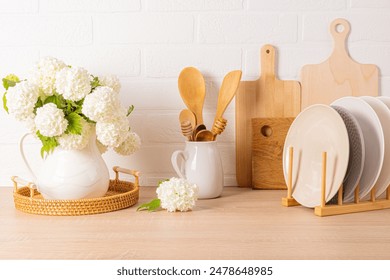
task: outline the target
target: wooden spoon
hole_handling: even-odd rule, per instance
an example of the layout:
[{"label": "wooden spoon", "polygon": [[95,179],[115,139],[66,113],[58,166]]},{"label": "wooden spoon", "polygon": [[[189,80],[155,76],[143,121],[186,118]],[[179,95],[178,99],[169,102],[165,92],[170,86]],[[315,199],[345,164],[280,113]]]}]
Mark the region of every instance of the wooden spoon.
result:
[{"label": "wooden spoon", "polygon": [[196,141],[213,141],[214,139],[214,134],[210,131],[206,129],[203,129],[196,133],[195,140]]},{"label": "wooden spoon", "polygon": [[220,117],[214,125],[211,131],[205,129],[200,131],[197,134],[196,132],[195,140],[198,141],[213,141],[215,140],[217,135],[221,134],[224,130],[226,126],[228,120],[221,118]]},{"label": "wooden spoon", "polygon": [[180,124],[181,124],[186,121],[190,122],[192,129],[194,129],[196,125],[196,118],[194,114],[189,110],[188,109],[184,109],[180,112],[179,117]]},{"label": "wooden spoon", "polygon": [[191,124],[188,120],[181,122],[181,126],[182,134],[190,141],[192,141],[193,133],[193,128]]},{"label": "wooden spoon", "polygon": [[213,127],[215,126],[218,119],[222,118],[224,112],[236,93],[241,79],[242,73],[241,69],[229,72],[224,78],[218,96],[217,110],[214,122]]},{"label": "wooden spoon", "polygon": [[193,131],[193,140],[196,141],[197,141],[196,136],[199,131],[206,130],[206,126],[204,124],[200,124],[196,126]]},{"label": "wooden spoon", "polygon": [[193,112],[196,118],[196,125],[203,124],[203,118],[202,114],[205,96],[206,91],[205,88],[205,82],[203,76],[199,70],[193,67],[185,67],[181,72],[178,79],[178,85],[180,94],[184,102],[189,110]]}]

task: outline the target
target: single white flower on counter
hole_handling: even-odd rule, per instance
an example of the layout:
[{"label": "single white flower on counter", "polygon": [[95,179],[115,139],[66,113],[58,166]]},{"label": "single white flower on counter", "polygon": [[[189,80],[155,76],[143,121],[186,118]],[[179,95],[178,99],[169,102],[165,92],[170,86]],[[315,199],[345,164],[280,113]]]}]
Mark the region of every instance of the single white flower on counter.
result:
[{"label": "single white flower on counter", "polygon": [[106,86],[111,88],[117,93],[119,93],[121,89],[121,86],[120,81],[118,77],[114,75],[107,75],[105,76],[99,76],[99,81],[102,86]]},{"label": "single white flower on counter", "polygon": [[103,122],[96,122],[96,131],[97,139],[104,145],[113,148],[117,148],[125,140],[127,136],[127,132],[129,131],[130,127],[128,120],[124,117],[118,118],[107,123]]},{"label": "single white flower on counter", "polygon": [[156,191],[158,198],[161,202],[161,207],[165,209],[169,212],[182,211],[187,211],[193,208],[198,197],[198,188],[196,184],[190,184],[187,180],[180,178],[176,178],[174,177],[169,180],[162,182],[159,186]]},{"label": "single white flower on counter", "polygon": [[57,140],[59,144],[62,148],[67,150],[76,149],[82,149],[86,147],[89,142],[90,137],[92,132],[93,125],[88,123],[88,122],[83,119],[81,119],[82,126],[82,130],[81,135],[68,133],[66,135],[65,133],[58,137]]},{"label": "single white flower on counter", "polygon": [[44,57],[37,63],[31,71],[29,81],[36,84],[40,89],[45,96],[49,96],[53,95],[55,89],[56,75],[59,71],[66,67],[67,67],[65,63],[58,59],[51,57]]},{"label": "single white flower on counter", "polygon": [[128,131],[125,136],[125,138],[124,140],[118,147],[114,148],[115,152],[116,152],[121,155],[126,155],[124,156],[130,155],[139,150],[141,144],[141,140],[139,136],[136,133]]},{"label": "single white flower on counter", "polygon": [[68,125],[68,121],[64,118],[64,112],[60,109],[53,103],[49,103],[37,109],[36,113],[35,122],[36,129],[40,132],[41,135],[48,137],[58,136],[65,132]]},{"label": "single white flower on counter", "polygon": [[119,114],[125,114],[121,106],[118,94],[111,88],[106,86],[101,86],[103,87],[98,87],[90,94],[85,98],[83,104],[82,113],[90,119],[96,122],[109,122]]},{"label": "single white flower on counter", "polygon": [[78,101],[82,99],[88,95],[91,91],[91,80],[92,78],[88,71],[83,68],[79,67],[74,67],[70,68],[66,67],[59,71],[56,76],[56,80],[55,84],[57,92],[62,95],[66,99],[73,101]]},{"label": "single white flower on counter", "polygon": [[16,118],[14,119],[21,121],[25,121],[29,119],[34,118],[34,108],[39,96],[39,90],[38,86],[27,81],[23,81],[18,83],[13,87],[9,88],[6,96],[7,102],[8,112]]}]

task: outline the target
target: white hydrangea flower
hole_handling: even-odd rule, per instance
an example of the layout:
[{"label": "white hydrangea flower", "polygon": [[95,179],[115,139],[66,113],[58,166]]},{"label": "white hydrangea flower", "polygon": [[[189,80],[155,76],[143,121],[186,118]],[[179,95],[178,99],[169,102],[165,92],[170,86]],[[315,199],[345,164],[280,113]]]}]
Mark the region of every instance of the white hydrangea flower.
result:
[{"label": "white hydrangea flower", "polygon": [[126,118],[117,118],[108,123],[102,122],[96,122],[96,132],[97,138],[103,145],[114,148],[118,147],[126,138],[128,132],[130,128],[129,123]]},{"label": "white hydrangea flower", "polygon": [[88,71],[83,68],[79,67],[71,67],[73,68],[66,67],[57,73],[56,78],[55,86],[58,93],[63,95],[64,98],[73,101],[78,101],[82,99],[88,95],[91,91],[91,76]]},{"label": "white hydrangea flower", "polygon": [[7,98],[7,102],[8,112],[15,117],[18,121],[25,121],[29,119],[34,118],[34,108],[39,96],[39,90],[38,86],[27,81],[23,81],[18,83],[13,87],[9,88],[6,96]]},{"label": "white hydrangea flower", "polygon": [[29,80],[33,83],[37,84],[45,96],[49,96],[53,95],[55,87],[56,77],[57,72],[61,70],[66,67],[66,64],[62,61],[52,57],[44,57],[35,65],[31,72]]},{"label": "white hydrangea flower", "polygon": [[[25,120],[26,128],[27,126],[28,131],[36,137],[37,137],[36,135],[36,131],[37,131],[34,118],[29,118]],[[32,116],[35,117],[35,115]]]},{"label": "white hydrangea flower", "polygon": [[82,119],[81,121],[82,123],[82,132],[80,135],[68,133],[67,134],[63,134],[57,138],[59,144],[62,148],[67,150],[76,149],[80,150],[86,147],[89,142],[92,132],[93,125]]},{"label": "white hydrangea flower", "polygon": [[102,87],[98,87],[90,94],[86,97],[83,103],[82,113],[90,119],[96,122],[109,122],[113,119],[120,114],[124,115],[124,111],[120,104],[119,96],[113,89],[109,87],[104,86]]},{"label": "white hydrangea flower", "polygon": [[125,155],[126,156],[132,154],[138,150],[139,150],[141,144],[141,140],[139,136],[136,133],[128,131],[124,140],[118,147],[114,148],[115,152],[116,152],[121,155]]},{"label": "white hydrangea flower", "polygon": [[112,88],[115,92],[119,93],[121,89],[121,86],[120,81],[118,77],[114,75],[109,75],[105,76],[98,77],[99,79],[99,81],[102,86],[106,86]]},{"label": "white hydrangea flower", "polygon": [[37,109],[35,120],[36,129],[44,136],[49,137],[58,136],[62,134],[66,129],[68,125],[68,121],[64,117],[64,112],[58,108],[54,103],[49,103]]},{"label": "white hydrangea flower", "polygon": [[198,197],[198,188],[196,184],[190,184],[187,180],[180,178],[176,178],[174,177],[169,180],[162,182],[159,186],[156,191],[157,195],[161,202],[161,207],[165,209],[169,212],[182,211],[187,211],[193,208]]}]

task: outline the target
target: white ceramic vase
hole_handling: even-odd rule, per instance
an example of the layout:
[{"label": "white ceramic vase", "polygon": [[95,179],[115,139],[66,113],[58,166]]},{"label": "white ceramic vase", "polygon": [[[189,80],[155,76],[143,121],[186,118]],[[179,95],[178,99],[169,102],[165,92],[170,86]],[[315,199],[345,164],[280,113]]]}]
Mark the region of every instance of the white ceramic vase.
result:
[{"label": "white ceramic vase", "polygon": [[27,167],[33,177],[39,191],[45,199],[54,199],[58,200],[102,197],[107,192],[109,185],[109,171],[96,145],[96,136],[94,132],[87,146],[81,150],[65,150],[60,147],[56,147],[54,151],[46,156],[42,166],[36,175],[26,159],[23,147],[23,141],[29,134],[24,135],[20,141],[20,152]]},{"label": "white ceramic vase", "polygon": [[223,190],[224,182],[224,174],[220,155],[216,141],[204,142],[186,141],[184,151],[180,150],[176,151],[172,154],[171,161],[174,169],[179,177],[186,179],[191,183],[197,184],[199,191],[198,198],[203,199],[215,198],[220,196]]}]

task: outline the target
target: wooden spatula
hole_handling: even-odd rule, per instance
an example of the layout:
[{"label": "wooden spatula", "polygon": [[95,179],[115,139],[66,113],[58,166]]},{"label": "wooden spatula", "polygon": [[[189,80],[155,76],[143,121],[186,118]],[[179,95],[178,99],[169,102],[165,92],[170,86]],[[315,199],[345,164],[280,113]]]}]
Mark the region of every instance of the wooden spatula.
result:
[{"label": "wooden spatula", "polygon": [[215,117],[213,127],[217,123],[218,119],[221,119],[228,106],[235,95],[239,86],[242,74],[242,70],[236,70],[228,73],[224,78],[221,87],[219,91],[218,99],[216,116]]}]

